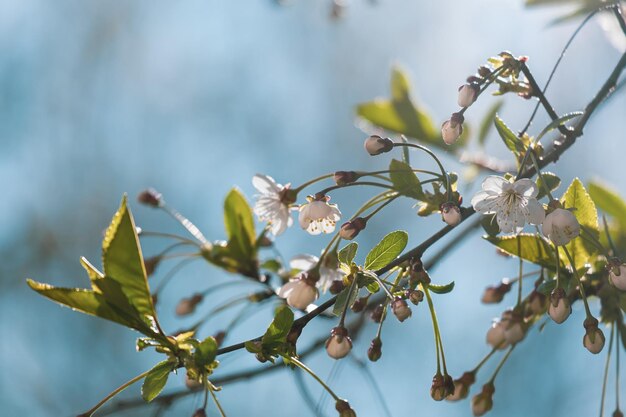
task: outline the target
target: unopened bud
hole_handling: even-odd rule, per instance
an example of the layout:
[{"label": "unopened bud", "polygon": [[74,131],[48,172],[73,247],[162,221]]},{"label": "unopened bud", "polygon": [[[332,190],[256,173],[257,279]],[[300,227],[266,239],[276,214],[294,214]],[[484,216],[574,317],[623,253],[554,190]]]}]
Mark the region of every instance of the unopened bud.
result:
[{"label": "unopened bud", "polygon": [[563,288],[557,288],[552,291],[550,298],[550,304],[548,309],[548,313],[552,320],[558,324],[562,323],[568,318],[572,311],[570,302]]},{"label": "unopened bud", "polygon": [[566,245],[580,234],[580,224],[574,215],[569,210],[558,208],[547,214],[542,225],[542,233],[551,240],[555,245],[560,246]]},{"label": "unopened bud", "polygon": [[441,132],[443,141],[448,145],[452,145],[461,135],[463,130],[462,126],[464,119],[462,115],[458,113],[453,113],[450,119],[446,121],[442,124]]},{"label": "unopened bud", "polygon": [[626,265],[616,258],[612,258],[609,262],[607,267],[609,270],[609,279],[613,286],[622,291],[626,291]]},{"label": "unopened bud", "polygon": [[491,69],[486,66],[480,66],[477,71],[480,76],[484,78],[489,76],[490,74],[491,76]]},{"label": "unopened bud", "polygon": [[382,340],[378,337],[377,337],[372,340],[369,348],[367,352],[368,357],[370,361],[375,362],[381,358],[382,354]]},{"label": "unopened bud", "polygon": [[392,140],[388,138],[383,138],[377,135],[371,135],[364,141],[364,146],[367,152],[372,156],[374,156],[391,151],[393,149],[394,145]]},{"label": "unopened bud", "polygon": [[202,383],[195,379],[190,378],[189,375],[186,375],[185,382],[186,387],[190,390],[196,390],[202,387]]},{"label": "unopened bud", "polygon": [[483,303],[488,304],[498,303],[502,301],[505,295],[505,294],[509,292],[511,288],[511,284],[507,281],[503,281],[497,286],[491,286],[486,288],[481,300]]},{"label": "unopened bud", "polygon": [[384,306],[383,304],[379,304],[379,305],[375,307],[370,316],[372,320],[376,323],[381,323],[384,312]]},{"label": "unopened bud", "polygon": [[506,348],[508,344],[505,337],[506,324],[499,320],[495,320],[487,333],[486,338],[487,343],[493,348],[500,350]]},{"label": "unopened bud", "polygon": [[181,299],[177,306],[176,305],[175,313],[180,316],[188,315],[194,312],[196,307],[203,299],[203,294],[195,294],[189,298],[185,298]]},{"label": "unopened bud", "polygon": [[334,180],[337,185],[344,185],[352,183],[356,181],[359,177],[359,175],[354,171],[336,171],[333,176]]},{"label": "unopened bud", "polygon": [[481,392],[472,398],[472,411],[474,415],[478,417],[483,415],[492,409],[493,405],[493,394],[495,390],[493,383],[486,383],[483,387]]},{"label": "unopened bud", "polygon": [[367,222],[366,218],[357,217],[345,223],[341,226],[339,234],[342,239],[347,240],[351,240],[355,238],[361,231],[365,229]]},{"label": "unopened bud", "polygon": [[406,301],[400,297],[396,297],[396,298],[391,305],[393,313],[400,322],[404,321],[411,316],[412,313]]},{"label": "unopened bud", "polygon": [[336,409],[339,413],[339,417],[356,417],[356,414],[347,401],[340,399],[336,401],[335,407]]},{"label": "unopened bud", "polygon": [[331,358],[335,359],[339,359],[343,358],[349,354],[352,348],[352,342],[345,327],[336,327],[331,330],[331,336],[327,340],[325,345],[327,353]]},{"label": "unopened bud", "polygon": [[476,100],[479,90],[479,86],[475,82],[470,84],[465,84],[459,87],[458,102],[459,107],[468,107]]},{"label": "unopened bud", "polygon": [[624,416],[620,409],[616,409],[612,415],[612,417],[624,417]]},{"label": "unopened bud", "polygon": [[153,207],[158,207],[162,205],[162,197],[161,193],[152,188],[143,191],[139,194],[137,198],[139,203]]},{"label": "unopened bud", "polygon": [[356,313],[358,313],[362,312],[367,305],[369,298],[368,296],[364,297],[361,297],[356,300],[351,307],[351,310]]},{"label": "unopened bud", "polygon": [[202,408],[195,411],[192,417],[206,417],[206,414],[205,409]]},{"label": "unopened bud", "polygon": [[159,256],[156,256],[144,259],[144,264],[147,276],[150,277],[155,271],[162,258]]},{"label": "unopened bud", "polygon": [[537,314],[542,314],[545,312],[547,304],[547,296],[535,290],[529,296],[528,308],[532,314],[539,315]]},{"label": "unopened bud", "polygon": [[455,389],[453,394],[446,397],[446,400],[451,401],[458,401],[467,398],[471,385],[475,382],[475,372],[466,372],[458,379],[454,380]]},{"label": "unopened bud", "polygon": [[462,219],[461,211],[457,204],[450,202],[442,204],[440,210],[441,210],[442,220],[443,221],[450,226],[454,227],[460,223]]},{"label": "unopened bud", "polygon": [[345,289],[345,285],[342,280],[333,280],[329,288],[330,293],[334,295],[338,294]]},{"label": "unopened bud", "polygon": [[447,392],[443,375],[438,373],[433,377],[432,384],[430,390],[430,394],[432,399],[436,401],[442,401],[446,396]]},{"label": "unopened bud", "polygon": [[417,305],[422,301],[424,297],[424,293],[420,290],[407,290],[406,293],[407,298],[411,301],[412,304]]},{"label": "unopened bud", "polygon": [[455,390],[455,384],[453,379],[450,375],[446,374],[444,376],[444,384],[445,392],[444,397],[446,398],[454,394]]},{"label": "unopened bud", "polygon": [[216,342],[218,348],[219,347],[223,344],[223,342],[226,336],[226,332],[224,331],[219,331],[213,336]]},{"label": "unopened bud", "polygon": [[504,336],[505,340],[507,344],[513,345],[519,342],[524,339],[526,332],[526,326],[522,318],[518,314],[514,313],[505,325]]},{"label": "unopened bud", "polygon": [[598,320],[592,317],[585,319],[583,324],[586,330],[586,332],[583,338],[583,346],[589,351],[594,354],[598,353],[603,349],[605,342],[605,337],[602,331],[598,327]]}]

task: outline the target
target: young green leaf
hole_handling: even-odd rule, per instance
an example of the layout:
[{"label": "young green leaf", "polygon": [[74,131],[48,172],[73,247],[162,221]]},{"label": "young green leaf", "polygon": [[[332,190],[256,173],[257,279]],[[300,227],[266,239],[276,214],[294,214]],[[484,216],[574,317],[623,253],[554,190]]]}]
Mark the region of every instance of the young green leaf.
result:
[{"label": "young green leaf", "polygon": [[338,252],[338,260],[342,263],[349,265],[352,263],[357,253],[358,245],[356,242],[351,242],[343,248]]},{"label": "young green leaf", "polygon": [[[546,187],[552,192],[558,188],[561,184],[561,180],[556,174],[549,172],[542,172],[541,176],[537,178],[537,183],[538,193],[536,197],[538,199],[540,199],[547,195]],[[545,185],[544,181],[545,179]]]},{"label": "young green leaf", "polygon": [[619,224],[622,229],[626,230],[626,201],[620,197],[618,193],[606,186],[598,182],[593,181],[588,184],[588,191],[592,199],[598,207],[606,213],[614,218]]},{"label": "young green leaf", "polygon": [[386,235],[368,254],[366,258],[364,268],[368,270],[376,270],[385,266],[395,259],[399,255],[400,255],[406,246],[408,239],[408,234],[403,231],[395,231]]},{"label": "young green leaf", "polygon": [[256,237],[253,218],[252,211],[245,198],[237,189],[233,188],[226,197],[224,205],[224,221],[229,243],[229,250],[244,259],[249,259],[254,256]]},{"label": "young green leaf", "polygon": [[[570,185],[562,197],[561,202],[566,209],[574,208],[573,213],[581,226],[583,227],[597,239],[599,238],[599,233],[597,211],[593,201],[578,178],[575,178]],[[574,261],[576,269],[583,268],[585,264],[591,261],[591,257],[597,252],[597,248],[586,239],[578,237],[569,242],[566,246]],[[562,259],[567,259],[561,247]]]},{"label": "young green leaf", "polygon": [[525,152],[525,148],[523,144],[516,134],[501,120],[497,114],[494,119],[494,124],[498,133],[509,150],[515,154],[517,158],[518,157]]},{"label": "young green leaf", "polygon": [[433,292],[439,294],[446,294],[450,292],[454,289],[455,283],[454,281],[451,282],[447,284],[443,285],[428,284],[428,288]]},{"label": "young green leaf", "polygon": [[209,365],[215,360],[218,347],[216,340],[210,336],[198,344],[194,355],[194,359],[197,366],[202,367]]},{"label": "young green leaf", "polygon": [[398,160],[392,159],[389,168],[390,172],[389,174],[395,190],[406,196],[420,200],[424,200],[424,195],[420,181],[413,171],[411,167],[407,164]]},{"label": "young green leaf", "polygon": [[358,293],[358,287],[350,285],[342,290],[338,295],[335,303],[333,307],[333,313],[337,316],[341,315],[341,314],[346,306],[346,304],[348,309],[356,300]]},{"label": "young green leaf", "polygon": [[170,373],[174,370],[175,367],[173,363],[166,360],[159,363],[152,368],[146,377],[142,386],[141,391],[142,397],[146,402],[150,402],[159,395],[165,386]]},{"label": "young green leaf", "polygon": [[[134,221],[131,213],[127,206],[127,200],[125,195],[119,208],[106,231],[102,246],[102,252],[104,275],[117,282],[121,290],[145,323],[151,324],[156,315],[148,285],[144,262]],[[103,292],[106,298],[107,293]]]},{"label": "young green leaf", "polygon": [[552,245],[548,240],[536,234],[531,234],[523,233],[516,236],[486,236],[485,239],[495,245],[503,251],[512,256],[518,256],[518,244],[517,240],[519,235],[521,246],[521,258],[535,264],[552,269],[556,269],[556,254]]},{"label": "young green leaf", "polygon": [[581,116],[584,113],[580,111],[578,112],[574,112],[568,113],[562,116],[548,124],[540,133],[534,141],[539,142],[542,137],[546,134],[562,125],[566,122],[574,118]]},{"label": "young green leaf", "polygon": [[264,346],[284,343],[294,321],[294,315],[290,308],[284,305],[277,309],[273,320],[266,332],[263,336],[261,341]]}]

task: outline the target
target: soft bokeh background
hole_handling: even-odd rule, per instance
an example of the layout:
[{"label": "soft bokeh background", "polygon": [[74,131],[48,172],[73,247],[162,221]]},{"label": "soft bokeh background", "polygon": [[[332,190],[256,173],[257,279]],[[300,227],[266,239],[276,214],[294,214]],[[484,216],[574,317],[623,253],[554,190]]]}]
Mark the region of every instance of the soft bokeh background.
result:
[{"label": "soft bokeh background", "polygon": [[[418,2],[405,0],[351,1],[344,20],[329,19],[329,2],[295,0],[284,7],[267,0],[244,2],[193,1],[177,2],[154,1],[10,0],[0,3],[0,218],[0,415],[70,416],[88,408],[116,386],[153,365],[159,355],[134,351],[135,334],[113,324],[71,312],[40,297],[25,287],[26,276],[63,286],[87,286],[87,279],[77,260],[83,254],[98,264],[101,235],[124,192],[133,196],[148,185],[156,187],[212,239],[224,238],[221,211],[223,195],[235,184],[252,197],[251,177],[259,171],[295,184],[322,173],[343,169],[366,169],[386,165],[387,158],[371,159],[362,150],[363,133],[354,126],[354,104],[388,94],[388,74],[393,63],[400,63],[413,79],[414,91],[440,124],[456,107],[456,87],[489,56],[504,50],[531,56],[530,65],[542,83],[576,24],[548,26],[563,9],[525,9],[521,1],[503,0]],[[564,327],[549,324],[541,335],[533,330],[499,375],[492,416],[558,415],[589,416],[598,411],[604,355],[592,356],[582,348],[582,311],[577,311]],[[476,234],[431,272],[437,282],[457,281],[451,296],[436,296],[450,368],[455,376],[470,368],[488,351],[483,339],[490,320],[507,305],[488,307],[478,303],[484,286],[515,273],[516,263],[495,256],[491,247]],[[427,393],[435,369],[432,333],[425,306],[418,307],[412,319],[401,325],[392,320],[385,327],[384,356],[370,367],[394,417],[421,415],[469,416],[469,403],[434,403]],[[602,109],[588,126],[585,135],[554,169],[564,179],[602,177],[626,196],[623,172],[625,95],[621,93]],[[606,40],[598,23],[593,21],[571,48],[548,93],[558,112],[579,110],[598,88],[620,53]],[[229,416],[314,416],[304,405],[290,372],[285,371],[226,387],[220,395]],[[384,416],[379,400],[355,365],[335,366],[323,353],[308,360],[326,378],[334,368],[333,387],[354,405],[360,416]],[[166,328],[173,331],[191,322],[173,317],[175,302],[194,291],[233,278],[199,261],[182,272],[161,296],[158,309]],[[437,219],[418,219],[408,202],[396,204],[361,236],[363,250],[395,227],[409,230],[414,245],[441,226]],[[285,257],[304,252],[318,253],[329,238],[311,237],[294,227],[278,243]],[[137,221],[144,229],[181,232],[180,228],[164,215],[132,203]],[[510,125],[520,129],[531,110],[531,103],[509,97],[501,113]],[[236,342],[255,335],[271,320],[268,311],[256,313],[225,342]],[[334,199],[347,215],[367,196],[363,193],[335,193]],[[248,354],[240,353],[223,358],[224,370],[246,369],[256,363]],[[189,396],[162,415],[189,416],[201,399]],[[467,113],[467,121],[475,127],[491,100],[486,96]],[[354,353],[362,359],[375,329],[368,326],[355,345]],[[222,328],[229,314],[213,318],[201,331],[208,335]],[[332,321],[306,327],[305,339],[329,331]],[[502,157],[508,156],[498,138],[490,137],[489,150]],[[146,407],[118,415],[151,416],[155,409]],[[146,240],[145,253],[153,253],[165,243]],[[182,376],[172,377],[166,391],[182,387]],[[124,398],[138,398],[138,384],[123,394]],[[542,114],[531,129],[536,133],[547,121]],[[305,378],[315,402],[321,391]],[[200,314],[219,302],[215,299],[203,303]],[[335,415],[327,400],[323,415]],[[246,293],[250,284],[230,292]],[[490,375],[485,371],[477,386]],[[430,168],[429,160],[416,158]]]}]

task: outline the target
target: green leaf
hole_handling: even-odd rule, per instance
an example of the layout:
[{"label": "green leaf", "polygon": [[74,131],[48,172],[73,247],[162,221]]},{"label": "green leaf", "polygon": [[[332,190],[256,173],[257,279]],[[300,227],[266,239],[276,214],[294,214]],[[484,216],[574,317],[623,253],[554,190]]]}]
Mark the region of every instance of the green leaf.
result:
[{"label": "green leaf", "polygon": [[[545,190],[546,186],[552,192],[556,190],[561,184],[561,180],[556,174],[549,172],[542,172],[542,174],[537,180],[538,194],[536,198],[540,199],[547,195],[547,193]],[[543,181],[543,180],[545,180],[545,187]]]},{"label": "green leaf", "polygon": [[548,240],[536,234],[531,234],[523,233],[516,236],[486,236],[485,239],[495,245],[503,251],[512,256],[518,256],[518,244],[517,240],[519,235],[521,247],[521,258],[532,263],[551,269],[556,269],[556,254],[552,245]]},{"label": "green leaf", "polygon": [[265,261],[260,265],[260,269],[264,269],[275,273],[279,272],[282,267],[282,264],[276,259],[269,259]]},{"label": "green leaf", "polygon": [[424,200],[424,195],[420,181],[413,171],[411,167],[407,164],[398,160],[392,159],[389,168],[390,172],[389,174],[395,190],[406,196],[420,200]]},{"label": "green leaf", "polygon": [[256,236],[252,211],[244,196],[234,187],[226,197],[224,205],[224,221],[229,243],[227,247],[237,256],[244,260],[252,259],[255,253],[255,248]]},{"label": "green leaf", "polygon": [[525,148],[522,142],[514,132],[501,120],[497,114],[494,119],[494,124],[498,133],[509,150],[514,153],[517,157],[525,152]]},{"label": "green leaf", "polygon": [[338,252],[338,260],[342,263],[349,265],[352,263],[357,253],[358,245],[356,242],[351,242],[343,248]]},{"label": "green leaf", "polygon": [[215,360],[218,347],[216,340],[211,336],[200,343],[195,350],[194,359],[197,366],[202,367],[209,365]]},{"label": "green leaf", "polygon": [[333,307],[333,312],[336,316],[340,316],[345,308],[349,308],[356,300],[358,293],[358,288],[355,287],[357,286],[349,285],[341,291],[338,295],[335,303]]},{"label": "green leaf", "polygon": [[145,378],[141,391],[142,397],[146,402],[150,402],[159,395],[165,386],[169,375],[174,369],[174,364],[166,360],[159,363],[153,367]]},{"label": "green leaf", "polygon": [[406,246],[408,239],[408,234],[403,231],[395,231],[386,235],[367,255],[364,268],[368,270],[377,270],[384,267],[400,255]]},{"label": "green leaf", "polygon": [[571,112],[564,115],[554,120],[545,127],[540,133],[534,141],[539,142],[542,137],[546,134],[562,125],[566,122],[574,118],[581,116],[584,112],[579,111],[577,112]]},{"label": "green leaf", "polygon": [[[566,209],[575,208],[573,213],[582,227],[583,227],[597,239],[599,238],[599,233],[597,211],[593,201],[578,178],[575,178],[570,185],[562,197],[561,202]],[[581,269],[586,264],[591,261],[591,256],[597,252],[596,247],[587,240],[577,237],[565,246],[573,258],[575,269]],[[563,259],[566,259],[564,250],[560,247]]]},{"label": "green leaf", "polygon": [[263,336],[261,341],[264,346],[269,345],[274,345],[284,343],[294,321],[294,314],[287,306],[283,305],[278,308],[272,322]]},{"label": "green leaf", "polygon": [[455,283],[454,281],[451,282],[447,284],[443,285],[428,284],[428,288],[433,292],[439,294],[446,294],[450,292],[454,289]]},{"label": "green leaf", "polygon": [[125,195],[119,208],[106,231],[102,246],[103,267],[105,276],[118,283],[121,290],[136,310],[144,322],[151,324],[156,316],[149,288],[142,254],[133,217],[127,206],[127,199]]},{"label": "green leaf", "polygon": [[612,217],[619,223],[621,229],[626,230],[626,203],[623,198],[620,197],[619,194],[607,186],[595,181],[591,181],[588,186],[588,191],[592,199],[599,208]]},{"label": "green leaf", "polygon": [[[374,125],[389,131],[402,134],[428,144],[442,148],[450,148],[441,141],[440,131],[433,121],[431,116],[420,106],[416,105],[410,94],[411,87],[407,76],[401,69],[396,67],[392,70],[391,83],[391,99],[378,99],[358,105],[356,109],[356,114]],[[453,147],[457,147],[462,144],[464,140],[459,140]]]},{"label": "green leaf", "polygon": [[484,117],[481,123],[479,130],[478,137],[478,141],[481,146],[485,143],[487,137],[491,129],[494,124],[495,118],[497,114],[500,110],[504,102],[501,100],[494,103],[487,112]]}]

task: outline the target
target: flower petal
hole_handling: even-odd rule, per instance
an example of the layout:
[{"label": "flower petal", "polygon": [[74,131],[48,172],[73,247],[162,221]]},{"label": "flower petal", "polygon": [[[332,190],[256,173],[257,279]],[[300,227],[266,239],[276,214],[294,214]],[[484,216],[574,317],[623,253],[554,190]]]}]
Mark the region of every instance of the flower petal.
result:
[{"label": "flower petal", "polygon": [[252,182],[253,186],[260,192],[264,194],[268,194],[277,193],[281,191],[282,186],[276,183],[272,177],[265,175],[261,174],[257,174],[253,177]]},{"label": "flower petal", "polygon": [[527,203],[527,222],[534,225],[539,225],[543,223],[546,217],[545,212],[543,205],[534,198],[530,198]]},{"label": "flower petal", "polygon": [[[478,201],[473,204],[475,210],[480,213],[485,214],[489,214],[494,213],[500,210],[503,203],[503,199],[498,196],[490,196],[486,198]],[[474,199],[472,199],[472,203],[474,203]]]},{"label": "flower petal", "polygon": [[302,271],[307,271],[311,269],[319,260],[319,258],[313,255],[307,254],[302,254],[294,256],[290,261],[289,264],[292,269],[296,269]]},{"label": "flower petal", "polygon": [[498,176],[489,176],[482,182],[482,189],[485,191],[491,191],[498,194],[502,193],[503,185],[508,182],[504,177]]},{"label": "flower petal", "polygon": [[529,198],[533,198],[537,196],[538,192],[537,186],[536,186],[535,182],[526,178],[518,180],[513,184],[513,189],[515,193],[521,196]]}]

